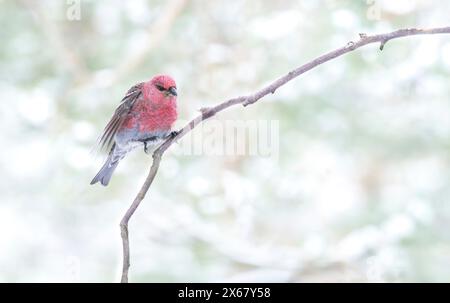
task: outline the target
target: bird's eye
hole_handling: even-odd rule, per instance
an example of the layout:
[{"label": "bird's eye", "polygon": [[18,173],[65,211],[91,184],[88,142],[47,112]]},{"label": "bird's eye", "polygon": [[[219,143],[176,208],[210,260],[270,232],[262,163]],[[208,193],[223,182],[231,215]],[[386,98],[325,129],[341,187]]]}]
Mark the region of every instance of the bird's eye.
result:
[{"label": "bird's eye", "polygon": [[160,85],[156,85],[156,88],[160,91],[165,91],[165,88],[164,87]]}]

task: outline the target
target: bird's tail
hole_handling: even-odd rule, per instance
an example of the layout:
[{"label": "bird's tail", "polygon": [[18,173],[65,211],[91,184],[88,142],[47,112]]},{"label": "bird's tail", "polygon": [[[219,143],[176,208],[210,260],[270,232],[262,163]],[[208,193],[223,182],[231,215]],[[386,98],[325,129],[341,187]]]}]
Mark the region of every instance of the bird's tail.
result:
[{"label": "bird's tail", "polygon": [[100,182],[103,186],[107,186],[111,178],[113,173],[117,166],[120,160],[120,158],[114,157],[112,152],[111,152],[107,159],[105,163],[94,178],[92,180],[90,184],[92,185],[98,182]]}]

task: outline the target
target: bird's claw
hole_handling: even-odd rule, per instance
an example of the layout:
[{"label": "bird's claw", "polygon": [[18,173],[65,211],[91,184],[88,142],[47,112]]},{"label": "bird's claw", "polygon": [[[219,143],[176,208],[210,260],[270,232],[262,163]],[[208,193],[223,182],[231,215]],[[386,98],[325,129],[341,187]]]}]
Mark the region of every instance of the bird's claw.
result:
[{"label": "bird's claw", "polygon": [[144,147],[144,152],[147,154],[149,154],[148,142],[149,142],[153,141],[157,139],[157,137],[153,136],[151,137],[140,139],[138,141],[143,143]]},{"label": "bird's claw", "polygon": [[181,131],[171,131],[169,135],[167,136],[172,139],[176,137],[180,132]]}]

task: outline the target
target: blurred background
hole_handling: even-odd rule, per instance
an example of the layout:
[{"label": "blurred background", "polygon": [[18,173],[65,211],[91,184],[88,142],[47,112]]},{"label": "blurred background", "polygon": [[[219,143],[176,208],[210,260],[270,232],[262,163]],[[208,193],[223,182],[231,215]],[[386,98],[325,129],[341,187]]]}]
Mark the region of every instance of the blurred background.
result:
[{"label": "blurred background", "polygon": [[[185,138],[165,154],[159,172],[145,200],[130,221],[131,259],[130,282],[379,282],[450,282],[450,35],[436,35],[405,38],[388,42],[382,53],[374,43],[314,69],[252,106],[231,108],[214,119],[218,121],[278,121],[278,157],[178,153]],[[186,121],[196,116],[199,108],[260,89],[270,81],[317,56],[357,39],[359,33],[380,33],[407,27],[430,27],[449,26],[450,3],[441,1],[336,1],[210,1],[190,0],[148,1],[75,1],[0,1],[0,30],[0,126],[3,134],[0,155],[0,282],[119,282],[122,255],[119,221],[141,186],[151,164],[151,157],[138,150],[121,162],[108,188],[88,185],[105,158],[93,152],[97,138],[128,88],[159,73],[171,74],[178,82],[180,119]]]}]

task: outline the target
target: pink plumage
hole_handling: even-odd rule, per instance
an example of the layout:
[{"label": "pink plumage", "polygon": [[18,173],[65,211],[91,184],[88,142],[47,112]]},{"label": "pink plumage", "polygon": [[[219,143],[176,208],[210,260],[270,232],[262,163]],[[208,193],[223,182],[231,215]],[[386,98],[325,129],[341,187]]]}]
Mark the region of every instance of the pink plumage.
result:
[{"label": "pink plumage", "polygon": [[[144,84],[142,89],[143,93],[143,102],[137,102],[133,110],[137,115],[129,115],[124,122],[123,127],[126,128],[133,128],[139,123],[140,131],[145,132],[164,129],[170,129],[177,118],[176,97],[174,96],[168,98],[162,94],[155,85],[151,81]],[[162,83],[161,86],[167,88],[172,87],[176,87],[172,79],[165,76],[155,78],[155,83]]]},{"label": "pink plumage", "polygon": [[128,152],[140,146],[144,146],[146,153],[149,146],[155,146],[169,135],[175,133],[170,131],[177,118],[177,96],[176,83],[170,76],[164,75],[159,75],[152,78],[150,81],[137,84],[128,90],[112,117],[106,126],[100,140],[100,146],[105,149],[109,149],[109,156],[105,163],[98,173],[91,182],[92,185],[98,182],[105,186],[109,183],[112,174],[121,159],[123,159]]}]

